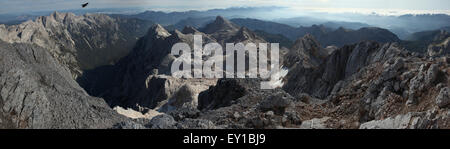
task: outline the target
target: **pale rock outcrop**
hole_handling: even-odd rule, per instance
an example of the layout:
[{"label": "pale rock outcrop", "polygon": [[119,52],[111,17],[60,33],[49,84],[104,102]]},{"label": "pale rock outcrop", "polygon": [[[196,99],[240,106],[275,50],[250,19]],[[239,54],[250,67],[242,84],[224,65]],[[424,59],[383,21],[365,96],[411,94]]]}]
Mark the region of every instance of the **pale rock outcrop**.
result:
[{"label": "pale rock outcrop", "polygon": [[386,119],[382,120],[377,120],[371,121],[361,124],[360,129],[418,129],[435,128],[438,121],[447,119],[448,121],[448,113],[438,114],[436,110],[428,110],[430,111],[422,112],[412,112],[402,115],[398,115],[394,117],[390,117]]},{"label": "pale rock outcrop", "polygon": [[448,106],[450,103],[450,91],[449,87],[446,87],[441,89],[438,95],[435,99],[437,105],[441,108],[443,108],[448,107]]},{"label": "pale rock outcrop", "polygon": [[329,117],[324,117],[322,118],[316,118],[309,120],[303,121],[299,128],[302,129],[327,129],[326,121],[331,118]]}]

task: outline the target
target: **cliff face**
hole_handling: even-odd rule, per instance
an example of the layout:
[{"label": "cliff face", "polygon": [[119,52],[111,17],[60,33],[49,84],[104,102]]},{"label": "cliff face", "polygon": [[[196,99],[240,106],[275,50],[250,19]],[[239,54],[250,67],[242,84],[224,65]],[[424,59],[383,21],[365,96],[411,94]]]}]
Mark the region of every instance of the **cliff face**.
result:
[{"label": "cliff face", "polygon": [[291,68],[295,65],[300,65],[313,67],[317,66],[321,63],[323,59],[327,57],[328,53],[325,49],[321,47],[321,45],[316,41],[312,35],[308,34],[303,37],[296,40],[289,53],[286,54],[283,62],[285,67]]},{"label": "cliff face", "polygon": [[450,54],[450,49],[449,45],[450,39],[450,34],[446,31],[445,30],[441,30],[438,34],[434,36],[432,43],[429,44],[427,50],[427,55],[431,57],[439,57]]},{"label": "cliff face", "polygon": [[29,44],[10,44],[0,41],[0,88],[1,92],[0,101],[0,128],[110,128],[117,123],[130,120],[116,113],[100,98],[91,97],[71,78],[71,74],[56,60],[51,55],[47,50],[38,46]]},{"label": "cliff face", "polygon": [[113,64],[128,53],[134,45],[138,37],[142,36],[152,23],[135,19],[131,19],[113,18],[106,15],[98,14],[86,14],[81,16],[77,16],[71,13],[61,13],[55,12],[48,16],[39,17],[34,21],[28,21],[18,25],[6,26],[0,24],[0,39],[9,43],[31,43],[36,44],[48,50],[59,62],[67,67],[76,79],[84,70],[91,69],[103,65]]}]

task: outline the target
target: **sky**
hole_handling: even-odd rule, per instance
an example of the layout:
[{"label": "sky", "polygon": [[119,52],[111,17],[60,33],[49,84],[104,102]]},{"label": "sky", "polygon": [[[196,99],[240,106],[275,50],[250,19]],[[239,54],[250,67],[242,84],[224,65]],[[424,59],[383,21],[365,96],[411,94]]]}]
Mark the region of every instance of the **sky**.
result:
[{"label": "sky", "polygon": [[450,0],[0,0],[0,14],[13,13],[24,13],[34,11],[52,11],[72,9],[79,9],[81,4],[85,2],[90,2],[88,8],[114,8],[139,7],[147,9],[167,11],[203,10],[218,8],[241,7],[277,6],[287,7],[296,10],[302,11],[307,10],[325,12],[349,12],[370,13],[372,12],[387,13],[399,12],[404,13],[443,13],[450,14]]}]

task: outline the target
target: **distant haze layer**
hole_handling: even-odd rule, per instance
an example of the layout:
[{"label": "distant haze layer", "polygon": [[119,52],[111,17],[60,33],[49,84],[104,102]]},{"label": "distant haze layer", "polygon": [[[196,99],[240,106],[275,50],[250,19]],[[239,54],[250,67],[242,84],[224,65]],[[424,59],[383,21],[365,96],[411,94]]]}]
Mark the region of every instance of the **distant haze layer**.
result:
[{"label": "distant haze layer", "polygon": [[162,1],[156,0],[91,0],[38,0],[0,0],[0,14],[15,13],[27,13],[39,11],[56,11],[72,9],[79,9],[81,3],[89,2],[88,8],[117,8],[138,7],[156,10],[171,11],[204,10],[218,8],[241,7],[250,7],[273,6],[287,7],[298,12],[299,13],[307,11],[317,12],[348,13],[374,13],[386,15],[418,14],[439,13],[450,14],[448,7],[450,5],[450,1],[446,0],[366,0],[363,1],[359,0],[188,0],[166,0]]}]

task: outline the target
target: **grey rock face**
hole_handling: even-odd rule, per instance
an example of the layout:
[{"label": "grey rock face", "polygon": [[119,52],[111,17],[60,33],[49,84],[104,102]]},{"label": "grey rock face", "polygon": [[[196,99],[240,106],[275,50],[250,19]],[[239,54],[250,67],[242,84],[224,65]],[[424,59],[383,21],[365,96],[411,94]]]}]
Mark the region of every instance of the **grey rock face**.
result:
[{"label": "grey rock face", "polygon": [[439,93],[435,100],[437,105],[441,108],[443,108],[447,107],[450,103],[450,91],[449,87],[444,87],[446,88],[442,88]]},{"label": "grey rock face", "polygon": [[121,122],[128,121],[128,119],[116,113],[101,99],[88,96],[84,90],[73,80],[70,73],[53,58],[47,50],[35,45],[23,44],[10,44],[0,41],[0,88],[1,92],[0,101],[0,117],[2,122],[0,128],[110,128],[115,124]]},{"label": "grey rock face", "polygon": [[447,55],[450,53],[450,48],[449,43],[450,39],[450,35],[447,31],[443,30],[441,30],[434,38],[432,43],[429,45],[428,46],[427,51],[427,55],[430,57],[439,57]]},{"label": "grey rock face", "polygon": [[416,96],[423,90],[428,87],[430,87],[434,86],[435,82],[438,77],[438,73],[440,72],[438,65],[434,64],[430,65],[426,64],[422,64],[419,69],[419,71],[415,77],[411,79],[409,87],[408,96],[408,100],[406,104],[408,105],[412,105],[417,103],[418,102]]},{"label": "grey rock face", "polygon": [[348,77],[358,71],[363,67],[369,64],[373,54],[379,51],[379,47],[382,46],[375,42],[362,42],[358,44],[357,44],[351,52],[351,53],[347,59],[347,63],[345,66],[345,77]]},{"label": "grey rock face", "polygon": [[398,115],[394,117],[390,117],[386,119],[382,120],[376,120],[361,124],[360,129],[419,129],[432,128],[436,125],[436,121],[439,119],[444,118],[447,116],[445,115],[436,115],[436,112],[432,110],[424,112],[411,112],[404,115]]},{"label": "grey rock face", "polygon": [[263,112],[268,111],[273,111],[276,113],[274,114],[283,115],[285,112],[286,108],[290,107],[288,106],[293,106],[293,100],[294,98],[288,94],[283,92],[279,92],[279,93],[270,96],[260,103],[259,107]]},{"label": "grey rock face", "polygon": [[146,127],[145,127],[141,124],[130,121],[125,121],[127,122],[121,122],[116,124],[111,128],[114,129],[146,129]]},{"label": "grey rock face", "polygon": [[82,74],[83,70],[90,69],[100,66],[114,63],[130,52],[138,37],[142,36],[151,24],[151,22],[134,19],[115,18],[100,14],[86,14],[82,16],[77,16],[71,13],[61,13],[55,12],[48,16],[39,17],[34,21],[28,21],[18,25],[7,26],[0,26],[0,39],[9,43],[33,43],[49,50],[51,55],[57,59],[60,63],[68,68],[72,74],[73,78],[77,78]]},{"label": "grey rock face", "polygon": [[154,129],[172,129],[176,128],[175,125],[176,125],[176,121],[171,116],[166,114],[162,114],[154,117],[152,119],[148,125],[149,128]]},{"label": "grey rock face", "polygon": [[185,84],[175,92],[175,94],[169,99],[167,104],[162,107],[166,109],[163,111],[171,111],[174,109],[180,109],[183,107],[195,108],[197,107],[197,103],[195,102],[196,98],[195,92],[193,87],[187,84]]},{"label": "grey rock face", "polygon": [[229,39],[233,35],[237,33],[239,29],[239,27],[233,23],[227,20],[220,16],[217,16],[216,20],[213,22],[205,26],[204,28],[200,29],[200,31],[204,32],[204,33],[212,35],[212,37],[216,39],[219,43],[225,43],[225,40]]},{"label": "grey rock face", "polygon": [[157,116],[152,119],[147,126],[152,129],[217,129],[217,128],[214,123],[208,120],[202,119],[196,119],[186,118],[177,122],[172,116],[166,114],[162,114],[162,115]]},{"label": "grey rock face", "polygon": [[260,37],[255,33],[251,31],[247,28],[245,27],[241,27],[235,34],[230,36],[226,41],[226,43],[239,43],[237,42],[246,43],[266,43],[266,41],[262,38]]},{"label": "grey rock face", "polygon": [[217,129],[220,127],[218,127],[212,122],[208,120],[202,119],[192,119],[188,118],[178,123],[177,124],[177,128],[180,129]]},{"label": "grey rock face", "polygon": [[294,64],[298,63],[302,63],[299,65],[303,65],[312,66],[310,67],[318,66],[328,54],[326,50],[322,48],[320,44],[309,34],[308,34],[303,37],[296,40],[293,46],[289,52],[286,56],[284,61],[283,63],[286,67],[290,68],[295,65]]},{"label": "grey rock face", "polygon": [[427,86],[429,86],[433,85],[433,84],[436,80],[438,76],[438,74],[440,70],[439,71],[439,66],[436,64],[432,64],[427,71],[425,80],[427,81],[425,82]]},{"label": "grey rock face", "polygon": [[200,116],[200,111],[196,108],[198,107],[182,107],[166,113],[170,115],[177,121],[180,121],[186,118],[189,118],[194,119]]},{"label": "grey rock face", "polygon": [[381,79],[384,81],[386,81],[394,78],[398,76],[401,71],[399,71],[403,66],[404,68],[404,62],[403,58],[396,58],[393,64],[388,61],[389,62],[385,63],[384,68],[385,68],[381,75]]},{"label": "grey rock face", "polygon": [[[299,65],[291,69],[286,77],[287,77],[287,82],[283,87],[286,91],[295,97],[303,92],[322,99],[326,98],[332,91],[336,83],[337,83],[350,77],[366,66],[373,63],[385,60],[398,56],[403,55],[403,49],[399,48],[397,44],[388,44],[380,45],[375,42],[363,42],[349,46],[345,46],[339,49],[334,52],[321,62],[321,65],[315,67],[311,67]],[[395,65],[401,65],[400,63]]]},{"label": "grey rock face", "polygon": [[329,117],[324,117],[322,118],[315,118],[310,120],[304,121],[302,123],[300,127],[300,129],[327,129],[326,123],[325,122],[329,119],[331,118]]},{"label": "grey rock face", "polygon": [[[360,127],[360,129],[402,129],[411,128],[415,127],[412,125],[417,125],[417,119],[418,121],[419,117],[413,117],[413,115],[414,114],[410,113],[406,115],[399,115],[393,118],[389,118],[384,120],[367,122],[368,123],[363,123]],[[414,122],[412,123],[411,124],[411,119]]]}]

